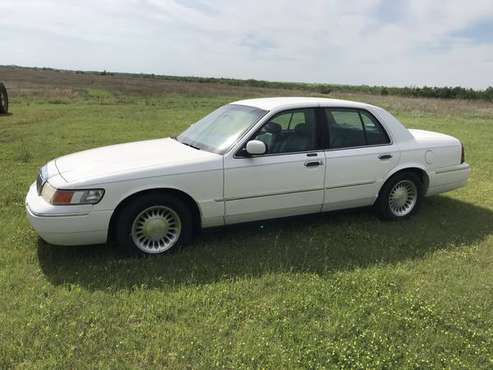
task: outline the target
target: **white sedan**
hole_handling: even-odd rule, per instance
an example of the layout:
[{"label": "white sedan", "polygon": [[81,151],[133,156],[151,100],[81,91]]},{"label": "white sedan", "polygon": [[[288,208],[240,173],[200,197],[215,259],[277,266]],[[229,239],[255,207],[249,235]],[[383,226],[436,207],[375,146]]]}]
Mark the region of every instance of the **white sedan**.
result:
[{"label": "white sedan", "polygon": [[394,116],[381,108],[363,103],[319,98],[265,98],[239,101],[221,107],[192,125],[177,137],[129,143],[93,149],[61,157],[47,163],[40,171],[36,182],[30,187],[26,200],[27,216],[43,240],[56,245],[78,245],[106,243],[109,239],[128,252],[144,254],[160,254],[189,241],[195,230],[236,223],[373,205],[380,217],[392,220],[405,218],[417,211],[423,197],[464,187],[471,169],[464,159],[464,149],[459,139],[439,133],[405,128]]}]

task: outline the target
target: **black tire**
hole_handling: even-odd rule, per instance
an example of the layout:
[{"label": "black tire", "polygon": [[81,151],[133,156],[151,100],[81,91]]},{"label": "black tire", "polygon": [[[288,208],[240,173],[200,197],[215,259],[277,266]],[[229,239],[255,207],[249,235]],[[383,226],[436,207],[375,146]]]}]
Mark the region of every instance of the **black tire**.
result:
[{"label": "black tire", "polygon": [[[378,199],[375,203],[374,207],[379,217],[383,220],[398,220],[408,218],[416,213],[421,205],[424,191],[423,185],[419,177],[414,172],[402,172],[393,176],[385,183],[380,191]],[[410,210],[406,213],[402,215],[396,214],[392,209],[390,203],[390,196],[393,189],[399,184],[405,184],[411,182],[416,187],[416,201]]]},{"label": "black tire", "polygon": [[[180,199],[165,193],[153,192],[143,194],[132,199],[119,210],[114,225],[114,240],[116,245],[123,254],[130,256],[163,255],[175,250],[180,246],[183,246],[191,241],[193,234],[193,220],[192,213],[188,206]],[[143,250],[135,243],[132,234],[132,228],[137,217],[143,212],[152,207],[165,207],[175,212],[179,216],[181,227],[177,240],[170,248],[163,251],[150,253]]]},{"label": "black tire", "polygon": [[0,83],[0,114],[7,114],[8,112],[8,108],[9,104],[7,91],[4,84],[2,83]]}]

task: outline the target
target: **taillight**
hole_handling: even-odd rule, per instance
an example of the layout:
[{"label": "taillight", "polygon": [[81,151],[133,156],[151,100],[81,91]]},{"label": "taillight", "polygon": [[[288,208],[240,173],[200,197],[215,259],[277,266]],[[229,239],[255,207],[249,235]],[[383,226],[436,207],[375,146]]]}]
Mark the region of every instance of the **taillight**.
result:
[{"label": "taillight", "polygon": [[461,164],[465,162],[465,152],[463,143],[461,143]]}]

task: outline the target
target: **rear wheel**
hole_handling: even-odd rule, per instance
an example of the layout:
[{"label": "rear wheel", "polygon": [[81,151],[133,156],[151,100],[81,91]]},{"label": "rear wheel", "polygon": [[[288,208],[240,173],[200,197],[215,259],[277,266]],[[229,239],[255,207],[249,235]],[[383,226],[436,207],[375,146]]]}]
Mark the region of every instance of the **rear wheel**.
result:
[{"label": "rear wheel", "polygon": [[388,180],[381,189],[380,194],[375,204],[375,207],[381,219],[388,220],[396,220],[406,218],[416,213],[421,203],[423,194],[423,186],[418,176],[411,172],[404,172],[395,175]]},{"label": "rear wheel", "polygon": [[155,193],[148,193],[134,198],[119,211],[115,226],[115,241],[119,248],[127,254],[136,255],[159,255],[167,253],[179,246],[189,242],[192,236],[192,214],[184,202],[167,194]]},{"label": "rear wheel", "polygon": [[8,104],[9,104],[8,100],[8,96],[7,91],[3,83],[0,83],[0,114],[4,114],[8,113]]}]

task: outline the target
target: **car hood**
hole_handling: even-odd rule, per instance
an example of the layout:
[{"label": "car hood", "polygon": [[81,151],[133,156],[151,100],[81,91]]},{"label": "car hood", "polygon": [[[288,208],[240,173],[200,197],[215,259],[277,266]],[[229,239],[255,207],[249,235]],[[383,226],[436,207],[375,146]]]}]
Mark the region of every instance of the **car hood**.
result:
[{"label": "car hood", "polygon": [[170,138],[161,139],[135,142],[108,146],[88,150],[64,156],[56,159],[55,164],[61,176],[69,183],[89,183],[99,179],[99,182],[123,180],[145,176],[154,176],[198,170],[205,167],[204,162],[217,162],[221,155],[195,149]]}]

